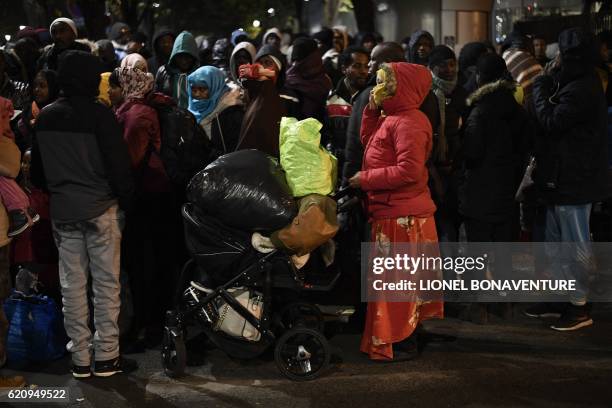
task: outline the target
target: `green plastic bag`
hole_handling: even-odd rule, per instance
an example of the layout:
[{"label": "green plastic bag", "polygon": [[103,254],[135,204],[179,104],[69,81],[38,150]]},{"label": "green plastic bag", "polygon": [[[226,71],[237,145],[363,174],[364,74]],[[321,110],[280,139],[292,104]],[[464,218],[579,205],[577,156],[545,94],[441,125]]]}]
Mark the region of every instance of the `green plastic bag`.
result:
[{"label": "green plastic bag", "polygon": [[280,163],[286,174],[286,179],[294,197],[301,197],[311,194],[327,195],[334,191],[337,178],[337,158],[320,146],[320,131],[322,124],[312,117],[301,121],[291,117],[283,117],[280,126]]}]

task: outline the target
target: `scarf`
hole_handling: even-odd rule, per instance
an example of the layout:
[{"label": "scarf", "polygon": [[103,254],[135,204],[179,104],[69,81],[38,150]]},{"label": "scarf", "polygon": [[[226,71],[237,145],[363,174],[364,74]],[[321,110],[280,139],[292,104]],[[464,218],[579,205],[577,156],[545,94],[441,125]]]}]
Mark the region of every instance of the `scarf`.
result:
[{"label": "scarf", "polygon": [[139,68],[133,68],[125,67],[123,68],[118,68],[119,80],[122,90],[122,94],[125,100],[126,101],[134,99],[143,99],[149,92],[153,90],[154,82],[154,78],[152,74],[143,71]]},{"label": "scarf", "polygon": [[457,84],[457,76],[456,74],[453,80],[449,81],[438,77],[432,72],[432,89],[438,101],[439,112],[440,116],[440,123],[438,131],[438,136],[435,151],[435,160],[439,162],[444,162],[447,160],[448,150],[448,144],[446,139],[445,130],[446,116],[445,118],[447,98],[454,90]]},{"label": "scarf", "polygon": [[[218,68],[211,66],[205,66],[199,68],[187,77],[188,85],[187,89],[189,97],[189,111],[193,113],[198,123],[213,113],[221,98],[230,89],[225,83],[225,74]],[[208,99],[193,99],[191,92],[192,86],[202,86],[208,88],[209,94]]]}]

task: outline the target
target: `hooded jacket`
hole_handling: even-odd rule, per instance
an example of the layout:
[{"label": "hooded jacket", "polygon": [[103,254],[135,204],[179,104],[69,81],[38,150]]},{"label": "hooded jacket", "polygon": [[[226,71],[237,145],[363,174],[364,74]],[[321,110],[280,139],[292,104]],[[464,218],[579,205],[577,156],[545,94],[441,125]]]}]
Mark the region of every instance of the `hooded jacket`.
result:
[{"label": "hooded jacket", "polygon": [[36,138],[33,144],[31,171],[33,184],[42,188],[46,185],[50,193],[50,203],[51,219],[60,222],[74,222],[87,220],[100,216],[117,201],[122,209],[130,210],[133,191],[133,184],[128,151],[122,137],[121,129],[112,112],[97,101],[101,69],[100,61],[90,54],[78,51],[67,51],[62,57],[58,74],[60,86],[65,96],[41,110],[36,123]]},{"label": "hooded jacket", "polygon": [[543,197],[549,204],[560,205],[579,205],[591,203],[607,198],[606,186],[608,153],[607,140],[607,109],[605,97],[601,83],[592,63],[589,63],[587,55],[576,55],[589,49],[585,39],[576,34],[577,30],[570,29],[560,35],[559,45],[562,59],[561,70],[553,76],[543,75],[535,79],[533,93],[536,115],[543,132],[538,134],[536,149],[537,167],[534,176],[536,184],[540,186]]},{"label": "hooded jacket", "polygon": [[433,36],[428,32],[424,30],[417,30],[411,35],[410,40],[408,53],[407,58],[409,62],[422,65],[427,65],[428,60],[423,60],[418,57],[417,50],[416,46],[419,40],[424,37],[430,40],[433,47],[435,43]]},{"label": "hooded jacket", "polygon": [[427,217],[433,216],[436,208],[431,198],[428,186],[428,172],[426,164],[432,150],[432,128],[427,116],[418,110],[431,88],[431,74],[425,67],[408,63],[390,63],[396,82],[396,93],[382,103],[385,115],[381,116],[379,110],[364,109],[361,131],[361,142],[365,146],[363,166],[360,179],[362,189],[367,192],[368,197],[367,204],[369,216],[373,220],[406,216]]},{"label": "hooded jacket", "polygon": [[533,127],[525,111],[516,101],[514,94],[516,83],[502,79],[482,86],[467,99],[471,110],[464,128],[462,152],[464,175],[460,188],[460,212],[467,217],[490,223],[503,222],[513,217],[516,205],[514,198],[524,170],[524,159],[531,136]]},{"label": "hooded jacket", "polygon": [[159,45],[159,40],[164,37],[169,35],[174,39],[176,39],[176,35],[172,30],[167,27],[161,27],[157,29],[154,35],[152,44],[153,50],[153,56],[148,59],[147,61],[149,69],[149,72],[156,73],[161,66],[165,65],[168,61],[170,57],[169,55],[163,55],[160,50]]},{"label": "hooded jacket", "polygon": [[249,42],[244,41],[236,45],[231,54],[229,63],[230,67],[230,76],[233,81],[238,83],[238,77],[237,72],[239,67],[237,65],[236,59],[236,55],[239,51],[243,50],[249,54],[250,58],[250,63],[253,63],[255,61],[256,51],[255,46]]},{"label": "hooded jacket", "polygon": [[[192,34],[186,31],[182,31],[177,37],[174,43],[172,52],[167,64],[160,67],[157,73],[155,81],[156,83],[155,87],[156,91],[163,93],[175,99],[179,107],[186,109],[188,106],[188,90],[187,77],[199,67],[197,45]],[[183,53],[188,54],[194,58],[194,64],[191,70],[185,73],[181,73],[175,65],[174,61],[177,55]]]},{"label": "hooded jacket", "polygon": [[267,42],[266,42],[268,38],[271,34],[276,34],[274,35],[278,36],[279,40],[282,39],[282,34],[278,28],[274,27],[269,29],[265,32],[265,33],[262,38],[262,45],[267,45]]}]

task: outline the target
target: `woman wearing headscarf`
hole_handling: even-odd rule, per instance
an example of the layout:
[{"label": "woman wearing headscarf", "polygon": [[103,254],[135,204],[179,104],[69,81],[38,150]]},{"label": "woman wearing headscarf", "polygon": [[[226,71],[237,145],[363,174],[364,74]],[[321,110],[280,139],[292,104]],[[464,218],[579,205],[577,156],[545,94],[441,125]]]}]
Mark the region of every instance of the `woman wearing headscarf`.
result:
[{"label": "woman wearing headscarf", "polygon": [[167,294],[171,292],[175,270],[173,245],[172,241],[175,234],[174,218],[171,214],[175,208],[174,196],[160,156],[161,140],[160,127],[156,111],[146,101],[154,86],[154,76],[147,72],[147,64],[143,57],[137,54],[131,54],[122,61],[122,66],[116,70],[124,102],[116,109],[116,115],[124,130],[124,139],[128,147],[137,190],[135,207],[136,211],[128,215],[125,232],[124,251],[130,255],[126,260],[134,306],[134,316],[131,328],[127,338],[131,345],[138,344],[143,331],[147,341],[146,345],[153,346],[161,339],[164,312],[169,305],[164,299],[169,299]]},{"label": "woman wearing headscarf", "polygon": [[218,68],[211,66],[206,66],[199,68],[188,77],[189,90],[189,111],[195,116],[196,120],[209,136],[215,148],[225,154],[236,150],[244,113],[240,90],[236,88],[232,89],[226,83],[225,74]]},{"label": "woman wearing headscarf", "polygon": [[[375,246],[376,256],[388,256],[385,250],[400,242],[409,243],[437,243],[436,225],[433,216],[436,208],[430,196],[426,163],[432,151],[432,128],[427,116],[418,109],[431,89],[432,77],[426,67],[408,63],[384,63],[377,73],[377,85],[372,91],[369,103],[364,110],[361,131],[361,140],[365,148],[362,169],[348,181],[353,188],[360,188],[367,193],[367,208],[371,224],[371,240]],[[443,303],[423,301],[398,302],[372,301],[368,303],[365,327],[360,349],[374,360],[401,360],[413,357],[417,351],[415,329],[422,320],[443,317]]]},{"label": "woman wearing headscarf", "polygon": [[285,84],[287,88],[295,92],[298,96],[300,100],[300,117],[297,119],[315,118],[321,122],[324,120],[326,102],[329,92],[332,88],[332,83],[330,78],[326,74],[317,45],[315,40],[308,38],[300,38],[294,42],[291,58],[294,64],[288,69]]}]

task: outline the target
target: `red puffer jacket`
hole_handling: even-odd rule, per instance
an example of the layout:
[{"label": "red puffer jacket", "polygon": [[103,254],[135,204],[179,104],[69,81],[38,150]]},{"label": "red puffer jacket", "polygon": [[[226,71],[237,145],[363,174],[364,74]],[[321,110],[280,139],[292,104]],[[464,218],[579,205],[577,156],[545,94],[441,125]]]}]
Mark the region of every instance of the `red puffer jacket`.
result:
[{"label": "red puffer jacket", "polygon": [[[166,192],[171,191],[171,185],[160,157],[161,139],[160,127],[157,112],[143,100],[129,100],[121,105],[116,112],[117,119],[123,127],[124,140],[127,144],[132,166],[136,176],[137,190],[145,192]],[[149,144],[153,149],[146,166],[143,170],[142,166]]]},{"label": "red puffer jacket", "polygon": [[435,205],[431,198],[428,186],[428,171],[425,164],[429,157],[432,147],[432,129],[429,120],[419,109],[431,87],[432,79],[430,72],[423,66],[407,63],[391,63],[397,82],[396,95],[383,102],[383,109],[386,116],[380,116],[378,110],[370,110],[367,105],[364,111],[361,129],[361,143],[365,146],[363,166],[360,179],[362,189],[368,193],[368,212],[371,219],[397,218],[405,216],[428,217],[433,215],[436,209]]}]

